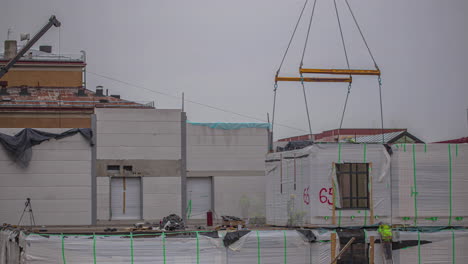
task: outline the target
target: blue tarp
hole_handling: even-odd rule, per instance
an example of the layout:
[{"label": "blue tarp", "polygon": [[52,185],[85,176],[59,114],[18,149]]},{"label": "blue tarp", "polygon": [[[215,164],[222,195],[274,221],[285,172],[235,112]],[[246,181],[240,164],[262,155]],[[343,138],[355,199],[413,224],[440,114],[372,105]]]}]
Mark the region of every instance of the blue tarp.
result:
[{"label": "blue tarp", "polygon": [[200,126],[204,126],[209,127],[214,129],[233,130],[235,130],[243,128],[260,128],[267,129],[271,128],[269,123],[222,123],[224,122],[207,123],[193,122],[187,121],[188,124]]}]

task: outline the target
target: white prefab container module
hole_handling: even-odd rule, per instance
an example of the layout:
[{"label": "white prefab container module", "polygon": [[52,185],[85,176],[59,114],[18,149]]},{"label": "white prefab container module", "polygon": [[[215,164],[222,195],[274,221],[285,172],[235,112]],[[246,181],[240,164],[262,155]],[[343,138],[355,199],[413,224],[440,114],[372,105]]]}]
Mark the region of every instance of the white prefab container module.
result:
[{"label": "white prefab container module", "polygon": [[366,226],[382,223],[409,226],[468,226],[468,191],[468,144],[401,144],[388,147],[378,144],[316,144],[299,150],[273,153],[267,155],[266,164],[267,183],[266,202],[267,224],[284,226]]},{"label": "white prefab container module", "polygon": [[371,225],[380,221],[388,222],[390,217],[390,194],[391,190],[390,173],[390,156],[387,150],[383,145],[331,144],[317,144],[298,150],[267,154],[266,165],[267,181],[266,204],[267,224],[285,226],[362,226]]}]

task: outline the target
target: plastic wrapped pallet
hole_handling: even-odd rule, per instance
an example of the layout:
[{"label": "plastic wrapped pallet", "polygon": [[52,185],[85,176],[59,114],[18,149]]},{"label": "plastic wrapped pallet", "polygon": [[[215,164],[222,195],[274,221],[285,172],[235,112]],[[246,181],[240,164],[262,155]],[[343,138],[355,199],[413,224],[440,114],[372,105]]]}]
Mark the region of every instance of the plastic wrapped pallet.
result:
[{"label": "plastic wrapped pallet", "polygon": [[23,235],[20,238],[20,243],[25,249],[21,257],[22,264],[32,263],[102,263],[106,264],[129,263],[214,263],[226,263],[226,254],[225,249],[220,238],[213,238],[203,235],[204,233],[193,232],[191,236],[180,236],[172,237],[148,235],[115,235],[111,236],[95,235],[63,235],[35,235],[37,234]]},{"label": "plastic wrapped pallet", "polygon": [[394,231],[394,244],[402,244],[402,248],[396,249],[394,246],[393,253],[393,257],[394,263],[434,263],[441,264],[464,263],[468,263],[468,253],[467,249],[468,241],[468,230],[445,230],[441,231],[432,232],[408,231]]},{"label": "plastic wrapped pallet", "polygon": [[468,144],[398,144],[393,146],[392,167],[392,204],[393,224],[400,224],[414,226],[468,226],[467,216],[468,210],[468,194],[466,190],[468,186]]},{"label": "plastic wrapped pallet", "polygon": [[[316,144],[302,149],[268,154],[266,161],[267,188],[266,199],[267,224],[282,226],[365,226],[380,222],[389,222],[391,209],[390,196],[390,156],[386,149],[383,145],[375,144]],[[367,163],[369,167],[369,183],[367,187],[369,192],[369,209],[352,209],[340,210],[339,186],[336,181],[335,164],[341,163]],[[337,195],[332,195],[334,190]]]},{"label": "plastic wrapped pallet", "polygon": [[89,235],[53,234],[26,234],[16,231],[0,230],[0,264],[59,263],[101,263],[108,264],[133,263],[137,264],[154,263],[168,264],[173,263],[214,263],[218,264],[231,263],[296,263],[301,264],[308,263],[327,264],[331,262],[332,254],[336,254],[339,250],[339,243],[332,243],[337,241],[336,233],[329,230],[319,229],[321,230],[288,230],[240,231],[241,236],[236,232],[232,232],[234,239],[226,239],[218,236],[216,232],[209,233],[216,238],[209,237],[207,232],[188,232],[164,235],[158,234]]},{"label": "plastic wrapped pallet", "polygon": [[15,230],[14,230],[5,229],[0,231],[0,264],[19,264],[20,258],[20,249],[18,244],[15,239],[18,236],[19,232]]},{"label": "plastic wrapped pallet", "polygon": [[295,230],[279,230],[257,231],[253,230],[239,239],[239,240],[228,246],[228,264],[259,263],[314,263],[323,264],[331,262],[331,248],[330,237],[333,232],[324,230],[318,231],[314,230],[315,241],[308,241],[304,235]]}]

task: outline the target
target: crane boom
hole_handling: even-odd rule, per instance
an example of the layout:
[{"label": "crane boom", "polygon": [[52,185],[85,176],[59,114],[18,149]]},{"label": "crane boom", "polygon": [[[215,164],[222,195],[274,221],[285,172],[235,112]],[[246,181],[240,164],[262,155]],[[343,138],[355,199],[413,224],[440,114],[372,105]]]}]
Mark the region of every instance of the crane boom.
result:
[{"label": "crane boom", "polygon": [[43,36],[52,26],[59,27],[61,26],[61,23],[53,14],[49,19],[48,23],[29,41],[28,42],[6,65],[0,68],[0,80],[8,71],[25,53]]}]

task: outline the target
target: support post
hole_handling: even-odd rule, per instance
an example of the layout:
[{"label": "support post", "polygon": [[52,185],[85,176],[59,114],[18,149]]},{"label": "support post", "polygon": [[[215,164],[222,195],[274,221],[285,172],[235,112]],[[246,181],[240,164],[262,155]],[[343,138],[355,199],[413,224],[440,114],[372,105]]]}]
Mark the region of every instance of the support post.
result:
[{"label": "support post", "polygon": [[370,236],[370,240],[369,253],[369,264],[374,264],[375,252],[375,240],[373,236]]},{"label": "support post", "polygon": [[96,226],[97,220],[97,171],[96,167],[97,159],[97,145],[96,147],[97,139],[97,122],[96,115],[92,113],[91,118],[91,124],[92,134],[91,145],[92,143],[91,150],[91,224]]},{"label": "support post", "polygon": [[[331,254],[330,259],[333,260],[335,259],[336,253],[336,233],[332,233],[331,236]],[[332,261],[331,264],[336,264],[336,261]]]},{"label": "support post", "polygon": [[182,218],[184,221],[184,223],[187,223],[186,213],[187,203],[187,188],[186,184],[187,180],[187,139],[186,134],[187,130],[186,127],[186,123],[187,117],[185,112],[181,111],[181,160],[180,164],[181,184],[181,212]]},{"label": "support post", "polygon": [[373,186],[372,167],[372,163],[369,163],[369,173],[370,171],[369,180],[369,188],[370,186],[369,195],[369,200],[370,218],[370,225],[373,225],[374,223],[374,218],[373,193]]},{"label": "support post", "polygon": [[[336,197],[335,194],[336,190],[334,181],[333,180],[333,175],[331,176],[332,188],[333,191],[332,196],[332,225],[336,226],[336,208],[335,201]],[[333,162],[332,164],[333,168],[336,168],[336,164]]]}]

